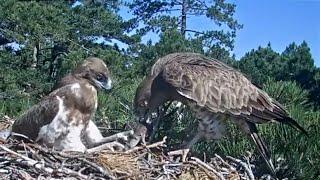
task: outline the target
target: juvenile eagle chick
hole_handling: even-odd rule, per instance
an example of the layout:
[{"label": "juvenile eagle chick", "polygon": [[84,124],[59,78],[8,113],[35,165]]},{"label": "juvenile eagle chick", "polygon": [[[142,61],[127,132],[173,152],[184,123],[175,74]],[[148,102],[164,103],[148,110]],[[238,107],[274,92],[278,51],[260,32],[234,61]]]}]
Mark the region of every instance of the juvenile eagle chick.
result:
[{"label": "juvenile eagle chick", "polygon": [[83,139],[89,147],[100,141],[103,138],[100,132],[92,120],[96,111],[98,105],[97,96],[97,89],[102,89],[109,90],[112,86],[109,71],[106,65],[101,59],[92,57],[87,59],[80,65],[69,75],[62,79],[54,91],[44,98],[37,104],[32,107],[13,123],[12,131],[21,134],[25,135],[34,141],[41,143],[56,150],[73,151],[84,151],[88,148],[84,144]]}]

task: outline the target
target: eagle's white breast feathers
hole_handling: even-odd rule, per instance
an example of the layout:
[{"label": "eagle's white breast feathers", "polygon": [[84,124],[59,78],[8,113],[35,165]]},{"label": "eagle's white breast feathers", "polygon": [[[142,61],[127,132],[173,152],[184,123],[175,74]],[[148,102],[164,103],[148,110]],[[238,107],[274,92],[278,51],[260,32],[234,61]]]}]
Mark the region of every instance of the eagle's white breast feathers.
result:
[{"label": "eagle's white breast feathers", "polygon": [[[77,151],[84,151],[87,149],[86,148],[81,141],[80,137],[84,126],[83,124],[79,124],[71,122],[68,122],[68,116],[70,112],[71,111],[68,111],[64,105],[64,102],[62,98],[58,96],[56,96],[56,97],[59,102],[59,108],[58,112],[55,117],[50,124],[43,126],[40,130],[37,138],[36,141],[39,141],[51,147],[54,147],[58,150],[63,150],[65,149]],[[73,121],[77,121],[77,120],[74,116],[72,120]]]}]

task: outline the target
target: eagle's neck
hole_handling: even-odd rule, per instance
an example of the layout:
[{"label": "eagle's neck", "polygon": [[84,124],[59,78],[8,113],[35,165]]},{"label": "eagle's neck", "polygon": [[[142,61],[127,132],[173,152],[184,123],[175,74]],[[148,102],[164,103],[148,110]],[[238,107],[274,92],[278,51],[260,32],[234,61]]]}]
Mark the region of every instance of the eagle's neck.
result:
[{"label": "eagle's neck", "polygon": [[160,74],[159,76],[155,77],[152,84],[151,89],[151,97],[149,103],[149,105],[150,109],[154,109],[153,110],[162,105],[166,102],[175,99],[176,93],[175,89],[169,84],[165,81],[163,79]]}]

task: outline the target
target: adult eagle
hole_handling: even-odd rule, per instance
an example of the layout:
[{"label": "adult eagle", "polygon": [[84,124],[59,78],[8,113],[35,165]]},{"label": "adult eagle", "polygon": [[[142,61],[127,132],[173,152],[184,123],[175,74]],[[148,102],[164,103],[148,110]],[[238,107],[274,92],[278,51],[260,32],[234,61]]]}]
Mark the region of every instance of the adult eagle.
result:
[{"label": "adult eagle", "polygon": [[112,87],[111,83],[110,74],[106,65],[101,59],[92,57],[87,59],[72,72],[61,80],[55,90],[31,108],[15,121],[12,127],[13,132],[25,135],[34,141],[44,144],[57,150],[74,151],[84,151],[87,149],[86,144],[90,147],[100,142],[103,138],[100,132],[92,120],[95,114],[98,105],[97,102],[97,89],[109,89]]},{"label": "adult eagle", "polygon": [[269,151],[264,143],[258,134],[256,124],[266,123],[275,121],[287,124],[308,134],[296,121],[289,117],[287,112],[282,105],[275,100],[271,98],[268,94],[251,83],[243,74],[218,60],[207,58],[199,54],[193,53],[173,53],[158,59],[151,69],[151,72],[140,85],[137,90],[134,101],[134,109],[136,114],[142,122],[147,120],[151,112],[153,112],[167,101],[179,101],[190,107],[199,121],[198,132],[188,144],[186,148],[188,149],[202,138],[209,139],[220,139],[226,131],[226,122],[228,119],[240,127],[241,130],[252,138],[270,169],[274,172],[274,167],[271,161]]}]

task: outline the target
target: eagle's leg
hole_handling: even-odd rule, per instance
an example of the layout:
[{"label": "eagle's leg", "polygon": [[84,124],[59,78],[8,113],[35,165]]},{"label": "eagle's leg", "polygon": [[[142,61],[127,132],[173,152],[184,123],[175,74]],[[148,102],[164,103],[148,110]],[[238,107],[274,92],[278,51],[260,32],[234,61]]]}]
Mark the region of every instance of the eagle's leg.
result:
[{"label": "eagle's leg", "polygon": [[86,142],[88,147],[93,147],[97,146],[97,143],[100,143],[102,141],[103,137],[100,131],[97,126],[96,126],[92,120],[90,120],[88,125],[85,130],[84,135],[85,142]]},{"label": "eagle's leg", "polygon": [[199,141],[204,137],[205,137],[203,132],[198,130],[196,134],[191,140],[191,141],[188,142],[184,149],[186,149],[183,152],[182,157],[182,161],[185,162],[188,154],[193,145],[197,143]]},{"label": "eagle's leg", "polygon": [[88,125],[84,133],[84,138],[89,148],[92,148],[100,146],[100,147],[104,146],[106,148],[111,150],[116,149],[123,149],[124,146],[119,142],[116,142],[119,140],[128,141],[129,137],[134,133],[133,130],[131,130],[123,132],[106,137],[103,137],[97,126],[94,124],[92,120],[90,120]]},{"label": "eagle's leg", "polygon": [[199,116],[199,122],[196,135],[185,145],[183,145],[183,148],[179,150],[169,152],[170,154],[168,155],[182,155],[182,161],[185,161],[188,153],[194,144],[195,144],[203,138],[207,140],[217,140],[222,138],[226,130],[225,122],[225,118],[215,114],[204,113],[204,115],[203,116]]},{"label": "eagle's leg", "polygon": [[168,155],[172,156],[175,155],[181,155],[182,159],[182,162],[185,162],[188,154],[193,145],[197,143],[199,141],[204,137],[204,133],[203,135],[202,131],[197,131],[196,135],[185,145],[182,145],[182,148],[180,149],[168,152]]},{"label": "eagle's leg", "polygon": [[58,150],[68,151],[72,151],[85,152],[86,148],[81,139],[81,132],[82,128],[76,127],[75,127],[67,129],[70,131],[62,138],[56,138],[54,141],[53,147]]}]

